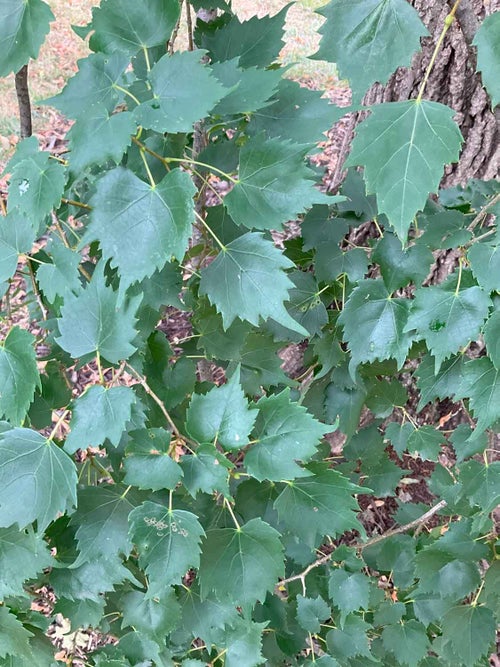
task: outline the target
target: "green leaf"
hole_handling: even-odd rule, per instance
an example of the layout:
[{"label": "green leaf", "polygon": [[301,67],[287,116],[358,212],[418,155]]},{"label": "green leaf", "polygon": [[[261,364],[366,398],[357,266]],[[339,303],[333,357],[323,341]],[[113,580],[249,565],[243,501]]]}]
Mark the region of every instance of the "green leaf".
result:
[{"label": "green leaf", "polygon": [[395,422],[391,422],[386,426],[385,436],[390,442],[397,454],[401,457],[404,452],[407,448],[408,439],[410,435],[414,430],[414,428],[412,424],[408,422],[401,424]]},{"label": "green leaf", "polygon": [[462,378],[463,366],[463,355],[458,355],[447,360],[442,363],[438,372],[435,372],[436,363],[430,354],[425,355],[416,372],[418,377],[417,382],[417,386],[420,391],[420,400],[418,406],[419,411],[429,402],[437,398],[443,399],[453,397],[456,393]]},{"label": "green leaf", "polygon": [[[109,160],[118,163],[126,149],[131,144],[131,136],[136,130],[136,124],[130,112],[123,112],[111,114],[103,104],[97,104],[85,116],[81,116],[68,132],[67,137],[70,143],[70,153],[69,158],[71,171],[76,174],[80,173],[93,164],[102,164]],[[93,141],[88,140],[90,135]]]},{"label": "green leaf", "polygon": [[281,79],[275,98],[267,105],[255,112],[248,127],[248,131],[255,135],[264,132],[268,139],[280,137],[288,139],[298,144],[306,144],[315,143],[324,140],[324,134],[347,110],[331,105],[321,92],[310,90],[301,86],[297,82],[286,79]]},{"label": "green leaf", "polygon": [[132,591],[126,594],[120,601],[120,605],[123,610],[122,628],[129,626],[136,630],[161,641],[178,626],[181,615],[181,609],[173,588],[169,586],[166,593],[153,597],[139,591]]},{"label": "green leaf", "polygon": [[492,100],[492,108],[500,103],[500,15],[497,10],[490,15],[485,17],[474,37],[473,43],[477,48],[477,70],[481,71],[483,82]]},{"label": "green leaf", "polygon": [[421,659],[425,657],[430,647],[430,643],[424,625],[412,619],[395,625],[390,625],[383,630],[381,635],[383,644],[386,649],[391,652],[397,657],[399,662],[410,667],[417,667]]},{"label": "green leaf", "polygon": [[203,118],[228,92],[211,73],[211,69],[202,63],[205,51],[185,51],[171,55],[164,55],[153,67],[149,76],[152,87],[152,99],[144,102],[134,110],[134,117],[138,124],[160,133],[190,132],[193,128],[193,124]]},{"label": "green leaf", "polygon": [[440,598],[450,598],[454,601],[461,599],[476,589],[480,582],[480,577],[476,565],[453,558],[449,555],[432,548],[417,553],[415,575],[421,579],[416,592],[420,595],[424,593],[432,593],[438,590]]},{"label": "green leaf", "polygon": [[54,563],[41,533],[35,533],[30,526],[25,530],[19,530],[16,526],[0,529],[0,599],[24,594],[23,587],[24,582],[35,577],[45,569]]},{"label": "green leaf", "polygon": [[369,607],[370,583],[369,578],[362,573],[350,573],[342,569],[335,569],[330,573],[328,585],[329,596],[333,603],[341,612],[341,626],[343,625],[346,618],[351,612],[361,609],[367,610]]},{"label": "green leaf", "polygon": [[441,449],[441,445],[446,444],[446,438],[438,431],[429,425],[425,425],[412,431],[407,440],[407,447],[410,452],[417,452],[422,459],[424,459],[437,462]]},{"label": "green leaf", "polygon": [[257,623],[239,618],[234,627],[229,629],[226,635],[225,641],[227,645],[227,651],[225,655],[225,667],[254,667],[265,662],[265,658],[262,655],[262,633],[268,623]]},{"label": "green leaf", "polygon": [[8,333],[3,343],[0,347],[0,416],[4,416],[15,425],[22,423],[33,400],[35,389],[40,387],[40,378],[36,360],[36,355],[34,347],[35,338],[30,332],[15,326]]},{"label": "green leaf", "polygon": [[122,556],[128,557],[132,548],[128,533],[128,516],[136,505],[131,498],[131,494],[124,495],[125,487],[118,485],[107,486],[103,485],[96,487],[88,487],[78,491],[78,508],[71,518],[70,525],[76,528],[76,539],[78,543],[79,555],[72,567],[78,567],[86,562],[97,562],[101,559],[105,560],[116,561]]},{"label": "green leaf", "polygon": [[248,336],[238,357],[241,362],[241,382],[245,392],[251,395],[259,395],[261,388],[281,385],[290,386],[294,384],[284,373],[282,367],[282,359],[277,355],[282,345],[273,341],[272,337],[255,331]]},{"label": "green leaf", "polygon": [[262,134],[248,140],[241,149],[238,173],[238,180],[234,187],[224,198],[224,204],[235,223],[251,229],[278,229],[283,224],[316,203],[334,203],[335,199],[327,196],[314,187],[314,183],[311,179],[313,172],[305,163],[304,158],[309,148],[307,145],[295,144],[288,140],[268,139]]},{"label": "green leaf", "polygon": [[480,286],[487,292],[500,291],[500,245],[492,243],[476,243],[468,250],[468,258],[472,271]]},{"label": "green leaf", "polygon": [[369,463],[365,461],[362,462],[361,469],[364,479],[363,483],[367,485],[375,495],[381,497],[394,495],[394,491],[403,476],[404,471],[383,452],[375,461]]},{"label": "green leaf", "polygon": [[190,512],[183,510],[172,510],[153,502],[147,501],[131,512],[129,518],[131,539],[136,544],[139,555],[139,565],[144,568],[149,580],[149,590],[161,593],[170,585],[180,583],[187,570],[199,567],[200,559],[200,539],[205,533],[196,516]]},{"label": "green leaf", "polygon": [[473,438],[500,419],[500,373],[486,356],[478,359],[474,359],[464,364],[460,387],[457,390],[460,398],[468,396],[470,406],[474,415],[477,419],[477,423]]},{"label": "green leaf", "polygon": [[78,268],[81,260],[81,256],[64,245],[61,241],[56,238],[51,238],[45,249],[51,255],[52,263],[46,263],[39,266],[36,275],[39,286],[44,295],[50,303],[54,303],[58,295],[63,297],[67,289],[76,294],[81,286]]},{"label": "green leaf", "polygon": [[306,337],[309,333],[290,316],[282,303],[289,298],[288,291],[294,285],[283,270],[294,266],[272,242],[265,239],[261,233],[248,232],[227,245],[207,268],[203,269],[201,274],[200,293],[207,294],[211,302],[222,315],[224,327],[226,331],[236,318],[246,320],[255,325],[259,325],[259,317],[266,319],[270,317],[282,325],[300,333]]},{"label": "green leaf", "polygon": [[49,30],[49,23],[54,20],[54,16],[48,5],[41,0],[0,0],[0,25],[2,26],[0,36],[0,77],[5,77],[12,72],[18,72],[31,58],[36,59],[40,48]]},{"label": "green leaf", "polygon": [[211,445],[203,445],[196,450],[193,454],[187,454],[182,457],[180,461],[180,466],[184,474],[183,481],[183,485],[194,498],[199,491],[210,494],[217,490],[226,497],[230,497],[230,493],[228,483],[228,469],[229,461],[217,450]]},{"label": "green leaf", "polygon": [[301,626],[307,631],[313,633],[320,633],[320,622],[331,618],[331,611],[330,607],[320,595],[314,598],[297,595],[297,618]]},{"label": "green leaf", "polygon": [[337,629],[329,631],[326,639],[329,652],[344,664],[349,657],[360,656],[371,657],[368,641],[366,633],[371,626],[360,617],[353,614],[346,618],[342,629]]},{"label": "green leaf", "polygon": [[337,386],[331,382],[326,389],[324,402],[325,404],[325,414],[327,423],[335,424],[338,418],[339,430],[350,438],[357,430],[360,416],[366,397],[366,393],[364,389],[359,387],[351,388],[345,388]]},{"label": "green leaf", "polygon": [[369,567],[386,572],[391,573],[396,586],[402,588],[407,588],[414,583],[415,557],[416,542],[410,535],[396,535],[388,538],[363,550],[363,558]]},{"label": "green leaf", "polygon": [[313,58],[336,62],[341,78],[348,78],[355,99],[360,99],[374,82],[385,84],[393,72],[400,66],[410,66],[412,57],[416,51],[420,50],[420,38],[429,34],[415,9],[403,0],[333,0],[325,8],[317,11],[328,19],[320,31],[323,35],[319,50]]},{"label": "green leaf", "polygon": [[23,428],[14,428],[0,434],[0,527],[8,527],[17,522],[20,530],[36,520],[38,529],[41,533],[60,513],[70,512],[76,504],[76,489],[77,479],[75,463],[59,447],[36,432]]},{"label": "green leaf", "polygon": [[385,232],[383,237],[378,243],[372,257],[373,261],[379,264],[384,283],[390,293],[412,282],[417,285],[423,282],[429,273],[430,267],[434,259],[431,251],[423,245],[414,245],[404,250],[398,238],[393,234]]},{"label": "green leaf", "polygon": [[125,472],[124,483],[136,486],[141,489],[151,489],[155,491],[165,489],[173,490],[182,477],[182,468],[174,461],[169,453],[170,445],[170,433],[160,428],[152,428],[152,429],[133,431],[129,434],[130,440],[126,448],[126,456],[123,463]]},{"label": "green leaf", "polygon": [[[78,61],[79,70],[68,82],[62,92],[56,96],[45,100],[44,103],[54,106],[67,116],[74,119],[84,118],[90,113],[94,113],[95,108],[103,107],[109,112],[113,111],[116,106],[123,98],[123,92],[117,89],[117,84],[123,83],[122,78],[130,60],[122,54],[117,53],[110,56],[100,53],[96,53]],[[82,91],[86,92],[82,96]]]},{"label": "green leaf", "polygon": [[280,519],[284,521],[289,530],[304,540],[318,536],[329,536],[334,537],[350,530],[364,531],[355,514],[360,510],[354,494],[366,491],[360,487],[353,484],[344,476],[333,470],[323,470],[313,476],[300,479],[288,483],[274,503]]},{"label": "green leaf", "polygon": [[211,592],[220,600],[229,600],[240,606],[251,606],[258,600],[264,601],[267,591],[272,591],[279,577],[284,577],[283,551],[278,532],[259,518],[255,518],[237,529],[229,528],[209,530],[203,546],[199,574],[202,598],[206,598]]},{"label": "green leaf", "polygon": [[105,601],[102,597],[99,601],[89,600],[80,600],[74,601],[63,598],[59,598],[54,607],[54,612],[59,613],[70,621],[72,628],[88,628],[89,626],[96,627],[100,625],[104,613]]},{"label": "green leaf", "polygon": [[10,613],[8,607],[0,606],[0,657],[4,658],[8,655],[26,658],[33,657],[29,645],[29,639],[34,635],[25,628],[21,622],[14,614]]},{"label": "green leaf", "polygon": [[447,612],[442,621],[443,640],[449,642],[462,661],[467,665],[474,665],[480,657],[487,654],[495,639],[496,623],[493,614],[489,609],[479,606],[457,606]]},{"label": "green leaf", "polygon": [[276,60],[281,50],[283,44],[282,40],[285,18],[289,5],[287,5],[273,17],[266,16],[261,19],[254,17],[242,23],[235,15],[225,24],[215,30],[209,30],[202,33],[202,46],[208,49],[212,60],[221,62],[239,57],[239,65],[244,68],[253,67],[266,67]]},{"label": "green leaf", "polygon": [[35,232],[31,223],[28,217],[16,210],[9,212],[7,216],[0,216],[0,284],[14,276],[17,267],[19,254],[27,252],[31,250],[35,239]]},{"label": "green leaf", "polygon": [[75,358],[98,352],[111,363],[116,363],[131,356],[137,350],[132,344],[137,332],[134,327],[136,321],[134,316],[141,298],[140,296],[130,300],[119,309],[118,304],[118,295],[112,288],[107,286],[102,261],[97,267],[90,283],[76,295],[66,293],[65,302],[61,310],[61,316],[57,321],[60,334],[56,341],[61,347]]},{"label": "green leaf", "polygon": [[408,299],[392,298],[381,280],[366,279],[355,288],[347,301],[339,318],[339,322],[344,328],[344,338],[348,343],[352,358],[349,367],[351,373],[362,363],[393,358],[397,360],[398,367],[402,367],[413,339],[413,334],[405,332],[410,304]]},{"label": "green leaf", "polygon": [[193,201],[194,187],[188,174],[177,169],[169,172],[155,188],[141,180],[132,172],[121,166],[108,173],[98,181],[97,190],[91,201],[92,206],[91,221],[83,243],[98,239],[105,260],[111,260],[112,266],[118,269],[120,276],[120,287],[122,291],[135,282],[152,276],[156,270],[162,269],[172,256],[182,259],[187,248],[193,217]]},{"label": "green leaf", "polygon": [[487,316],[491,302],[487,294],[480,288],[476,286],[457,289],[456,276],[452,274],[448,280],[440,284],[422,288],[416,290],[407,324],[404,332],[416,331],[416,339],[424,339],[429,350],[435,358],[436,371],[438,371],[443,361],[462,347],[466,346],[471,340],[476,340],[482,324]]},{"label": "green leaf", "polygon": [[487,349],[488,356],[497,370],[500,370],[500,311],[494,311],[486,322],[483,332],[484,339]]},{"label": "green leaf", "polygon": [[134,578],[130,571],[118,561],[101,559],[95,562],[87,562],[75,569],[63,568],[53,570],[51,574],[51,584],[58,598],[63,597],[73,600],[92,600],[98,603],[102,598],[102,594],[113,591],[116,585],[125,580],[132,582],[135,586],[140,586],[141,582]]},{"label": "green leaf", "polygon": [[474,454],[483,452],[486,448],[488,442],[486,433],[471,438],[473,432],[471,428],[468,424],[459,424],[451,435],[450,440],[455,451],[457,463],[461,463],[467,458],[474,455]]},{"label": "green leaf", "polygon": [[266,101],[272,96],[281,77],[281,70],[249,68],[243,69],[238,68],[238,58],[220,63],[215,63],[212,68],[213,73],[216,78],[229,91],[226,95],[212,110],[212,115],[232,115],[240,113],[248,114],[266,105]]},{"label": "green leaf", "polygon": [[121,51],[131,56],[145,48],[164,44],[168,41],[178,19],[180,11],[178,0],[105,0],[100,7],[94,8],[92,14],[92,27],[95,32],[91,38],[90,43],[92,49],[111,53],[115,51]]},{"label": "green leaf", "polygon": [[240,372],[238,368],[229,381],[220,387],[215,387],[205,395],[193,394],[187,413],[186,428],[190,435],[200,443],[214,443],[218,441],[225,449],[238,450],[246,445],[258,413],[254,410],[250,409],[240,384]]},{"label": "green leaf", "polygon": [[461,466],[459,479],[463,486],[463,494],[468,500],[471,506],[477,505],[481,508],[483,512],[488,513],[496,507],[500,500],[500,462],[496,461],[488,465],[479,462],[474,460],[469,460]]},{"label": "green leaf", "polygon": [[250,447],[245,456],[244,463],[249,473],[259,481],[266,479],[277,481],[306,476],[310,474],[296,463],[297,461],[306,462],[315,454],[320,441],[329,428],[319,422],[302,406],[290,400],[290,391],[287,389],[279,394],[261,398],[257,404],[259,412],[255,427],[255,431],[257,442]]},{"label": "green leaf", "polygon": [[107,439],[115,448],[119,443],[127,423],[131,417],[132,406],[136,401],[136,397],[131,387],[118,386],[107,388],[101,385],[94,385],[89,387],[85,393],[75,400],[72,418],[70,425],[71,431],[65,442],[65,451],[72,454],[79,449],[86,449],[91,446],[101,446]]},{"label": "green leaf", "polygon": [[416,213],[424,208],[429,193],[437,191],[446,164],[457,160],[462,141],[461,133],[453,120],[454,112],[448,107],[434,102],[410,100],[410,101],[381,104],[372,107],[370,116],[359,125],[346,166],[362,165],[368,193],[376,193],[379,213],[385,213],[401,241],[405,243],[409,227]]},{"label": "green leaf", "polygon": [[15,162],[10,178],[8,203],[11,208],[17,207],[21,214],[26,215],[33,225],[39,224],[52,209],[59,206],[64,189],[66,178],[66,171],[63,165],[58,161],[51,159],[49,152],[32,152],[26,158]]}]

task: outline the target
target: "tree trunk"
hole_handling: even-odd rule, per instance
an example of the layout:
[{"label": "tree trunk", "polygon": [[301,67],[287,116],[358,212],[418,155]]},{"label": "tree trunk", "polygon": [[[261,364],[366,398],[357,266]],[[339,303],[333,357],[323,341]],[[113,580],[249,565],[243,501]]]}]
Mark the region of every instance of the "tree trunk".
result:
[{"label": "tree trunk", "polygon": [[[498,177],[500,168],[500,108],[491,111],[491,101],[483,87],[480,75],[475,72],[476,62],[475,48],[471,45],[474,35],[484,16],[500,9],[500,0],[462,0],[457,12],[456,19],[447,34],[428,81],[424,98],[445,104],[456,111],[455,118],[465,139],[459,163],[447,167],[442,183],[445,186],[463,184],[471,178],[491,179]],[[432,36],[422,40],[422,50],[414,56],[411,68],[401,68],[394,74],[386,85],[375,84],[365,96],[365,104],[415,99],[446,17],[454,3],[437,0],[408,0],[418,12]],[[339,163],[329,188],[334,191],[342,181],[341,167],[348,151],[349,141],[339,156]],[[348,130],[351,136],[356,124],[364,114],[359,114],[350,120]]]}]

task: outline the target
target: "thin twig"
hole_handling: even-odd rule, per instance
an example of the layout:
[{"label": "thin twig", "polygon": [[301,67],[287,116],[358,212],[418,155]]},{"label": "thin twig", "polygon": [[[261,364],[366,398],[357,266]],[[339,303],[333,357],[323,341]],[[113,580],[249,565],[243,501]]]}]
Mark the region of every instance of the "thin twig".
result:
[{"label": "thin twig", "polygon": [[[429,519],[442,509],[447,506],[446,500],[441,500],[420,517],[402,526],[390,530],[380,535],[375,536],[366,542],[353,545],[359,552],[395,535],[403,533],[423,525]],[[332,554],[329,554],[320,558],[309,565],[300,573],[279,581],[276,587],[278,590],[290,582],[301,580],[304,597],[306,594],[305,577],[314,569],[325,564],[331,560]]]},{"label": "thin twig", "polygon": [[31,105],[28,82],[28,66],[26,63],[15,75],[15,83],[20,119],[20,133],[21,139],[22,139],[32,136],[32,118]]},{"label": "thin twig", "polygon": [[470,224],[467,229],[471,231],[480,223],[484,220],[489,209],[495,206],[500,200],[500,192],[488,202],[475,217]]}]

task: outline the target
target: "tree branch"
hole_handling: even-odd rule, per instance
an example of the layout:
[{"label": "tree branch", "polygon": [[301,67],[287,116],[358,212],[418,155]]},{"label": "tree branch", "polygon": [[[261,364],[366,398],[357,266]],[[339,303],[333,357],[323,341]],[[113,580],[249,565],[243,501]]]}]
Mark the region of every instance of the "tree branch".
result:
[{"label": "tree branch", "polygon": [[[441,500],[426,512],[418,518],[408,523],[376,536],[363,543],[357,543],[353,546],[359,551],[363,550],[393,536],[424,525],[424,523],[442,509],[447,506],[446,500]],[[305,578],[312,570],[330,561],[333,554],[323,556],[306,567],[301,573],[294,575],[282,580],[276,585],[276,589],[279,590],[286,585],[294,581],[300,580],[302,584],[303,594],[305,597],[306,591]]]},{"label": "tree branch", "polygon": [[20,119],[20,133],[21,139],[22,139],[32,136],[32,121],[31,106],[28,82],[28,66],[26,63],[15,75],[15,83]]}]

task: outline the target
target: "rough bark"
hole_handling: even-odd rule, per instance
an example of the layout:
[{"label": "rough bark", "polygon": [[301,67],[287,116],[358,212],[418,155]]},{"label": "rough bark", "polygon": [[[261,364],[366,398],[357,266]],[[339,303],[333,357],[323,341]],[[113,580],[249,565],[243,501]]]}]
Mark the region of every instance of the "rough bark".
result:
[{"label": "rough bark", "polygon": [[[459,163],[447,167],[443,181],[444,186],[463,184],[471,178],[491,179],[498,177],[500,168],[500,111],[491,111],[491,101],[482,85],[480,74],[476,74],[476,54],[472,42],[474,35],[484,16],[500,9],[500,0],[462,0],[457,12],[456,19],[448,32],[429,79],[424,98],[448,105],[457,112],[455,117],[464,137],[464,143]],[[365,96],[365,104],[370,104],[411,99],[417,96],[419,87],[447,15],[454,3],[437,0],[409,0],[419,13],[431,36],[422,40],[422,50],[414,57],[411,68],[401,68],[393,75],[385,86],[376,83]],[[336,190],[342,179],[341,167],[348,152],[349,141],[339,157],[339,164],[329,189]],[[363,116],[359,114],[349,120],[350,138],[356,124]]]},{"label": "rough bark", "polygon": [[32,119],[31,106],[28,83],[28,65],[24,65],[15,75],[15,84],[20,116],[20,133],[21,139],[22,139],[32,136]]}]

